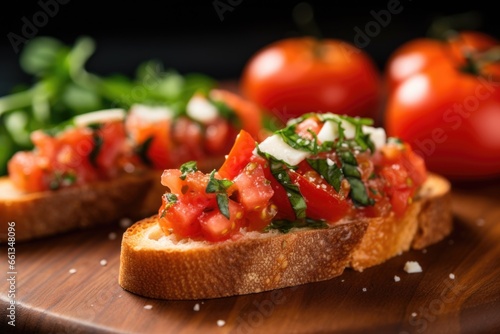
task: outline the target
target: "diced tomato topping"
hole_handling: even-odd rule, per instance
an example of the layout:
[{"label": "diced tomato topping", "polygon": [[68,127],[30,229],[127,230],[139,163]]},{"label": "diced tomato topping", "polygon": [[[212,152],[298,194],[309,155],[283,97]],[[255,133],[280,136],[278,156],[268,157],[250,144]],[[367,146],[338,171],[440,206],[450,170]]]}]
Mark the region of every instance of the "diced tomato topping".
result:
[{"label": "diced tomato topping", "polygon": [[171,122],[169,119],[155,120],[144,120],[139,113],[131,112],[126,120],[126,129],[131,139],[136,150],[143,162],[151,164],[153,168],[160,169],[165,169],[169,167],[170,161],[170,155],[166,153],[170,151],[171,145],[170,135],[171,131]]},{"label": "diced tomato topping", "polygon": [[237,194],[238,202],[242,204],[246,211],[256,211],[261,210],[266,207],[269,201],[272,197],[274,193],[269,181],[265,177],[262,166],[254,162],[250,162],[245,168],[234,180],[234,182],[237,188]]},{"label": "diced tomato topping", "polygon": [[108,179],[114,177],[121,169],[120,165],[124,156],[126,137],[123,122],[114,122],[93,128],[87,127],[67,129],[56,135],[52,136],[40,130],[33,132],[31,138],[36,150],[29,152],[18,152],[11,160],[8,165],[9,175],[14,184],[20,189],[27,191],[41,191],[85,184],[100,179]]},{"label": "diced tomato topping", "polygon": [[244,129],[253,137],[259,141],[262,129],[262,112],[258,106],[236,94],[224,89],[213,89],[209,96],[215,100],[221,100],[233,110],[241,121],[242,125],[242,129]]},{"label": "diced tomato topping", "polygon": [[245,130],[241,130],[238,135],[222,166],[218,170],[219,175],[223,178],[232,179],[241,172],[246,165],[251,161],[254,151],[256,147],[256,142],[254,138]]},{"label": "diced tomato topping", "polygon": [[208,212],[204,212],[199,218],[199,222],[204,239],[211,241],[218,241],[225,240],[238,233],[243,221],[244,215],[244,210],[240,204],[229,199],[229,205],[228,203],[230,217],[228,218],[222,214],[219,210],[213,210]]},{"label": "diced tomato topping", "polygon": [[314,219],[324,219],[330,222],[335,222],[346,216],[350,206],[345,199],[340,196],[331,185],[326,182],[314,171],[309,171],[302,175],[290,169],[289,174],[291,179],[298,187],[307,205],[306,213],[307,217]]}]

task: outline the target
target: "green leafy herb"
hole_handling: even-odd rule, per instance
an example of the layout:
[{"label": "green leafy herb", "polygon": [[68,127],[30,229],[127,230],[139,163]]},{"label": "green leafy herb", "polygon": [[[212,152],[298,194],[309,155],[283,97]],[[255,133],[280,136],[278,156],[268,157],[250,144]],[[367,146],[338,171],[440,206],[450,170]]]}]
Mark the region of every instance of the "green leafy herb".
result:
[{"label": "green leafy herb", "polygon": [[181,165],[180,168],[181,173],[182,173],[180,177],[181,180],[185,180],[187,176],[187,174],[195,172],[198,170],[196,161],[190,161]]},{"label": "green leafy herb", "polygon": [[363,183],[359,178],[351,177],[345,177],[349,183],[351,188],[350,192],[350,196],[353,201],[355,205],[362,206],[367,206],[374,205],[374,200],[368,196],[365,185]]},{"label": "green leafy herb", "polygon": [[144,142],[134,148],[135,152],[144,163],[148,165],[152,165],[152,162],[147,153],[148,153],[151,144],[154,138],[153,136],[149,136]]},{"label": "green leafy herb", "polygon": [[53,179],[50,181],[49,186],[51,190],[56,190],[62,187],[66,186],[70,186],[74,184],[76,182],[77,178],[75,173],[67,172],[61,173],[63,172],[56,172],[54,175]]},{"label": "green leafy herb", "polygon": [[167,210],[176,203],[178,202],[178,198],[175,194],[171,193],[165,193],[163,196],[163,197],[167,204],[163,209],[160,215],[160,218],[163,218],[166,214]]},{"label": "green leafy herb", "polygon": [[209,181],[206,188],[206,193],[216,193],[217,202],[219,209],[224,216],[229,219],[230,218],[229,207],[229,198],[227,194],[227,189],[235,182],[225,179],[216,179],[214,176],[216,171],[214,169],[210,175]]},{"label": "green leafy herb", "polygon": [[308,218],[293,221],[283,220],[276,220],[271,222],[265,229],[265,231],[278,230],[283,233],[288,233],[291,229],[296,228],[304,228],[319,229],[328,228],[328,224],[323,220],[316,220]]},{"label": "green leafy herb", "polygon": [[343,176],[342,170],[334,163],[330,165],[326,159],[307,159],[307,161],[312,168],[322,176],[323,176],[328,183],[333,186],[336,191],[339,192],[341,183]]},{"label": "green leafy herb", "polygon": [[289,201],[293,209],[297,219],[301,219],[306,217],[306,210],[307,206],[303,197],[297,185],[292,182],[288,173],[287,170],[293,168],[293,166],[290,166],[284,162],[275,158],[267,153],[263,152],[257,148],[258,154],[262,156],[269,161],[270,165],[270,169],[273,176],[285,189],[287,193]]},{"label": "green leafy herb", "polygon": [[95,131],[94,131],[92,136],[93,140],[93,146],[92,150],[89,155],[89,159],[90,163],[94,166],[96,166],[97,162],[97,158],[102,148],[103,142],[103,138]]},{"label": "green leafy herb", "polygon": [[317,136],[314,132],[310,131],[308,132],[312,135],[313,139],[304,138],[296,133],[296,126],[297,125],[293,124],[275,132],[277,134],[283,139],[286,144],[295,149],[304,151],[316,154],[320,152],[329,151],[331,148],[331,143],[325,143],[321,145],[318,144]]}]

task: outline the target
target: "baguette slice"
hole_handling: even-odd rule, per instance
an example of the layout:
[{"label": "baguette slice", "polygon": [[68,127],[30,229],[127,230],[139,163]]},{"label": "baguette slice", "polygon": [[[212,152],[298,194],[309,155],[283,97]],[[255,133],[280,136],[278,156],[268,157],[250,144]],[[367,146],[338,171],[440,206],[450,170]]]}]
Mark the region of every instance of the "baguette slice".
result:
[{"label": "baguette slice", "polygon": [[[70,231],[119,221],[122,218],[139,219],[152,214],[157,210],[161,201],[158,196],[162,196],[159,188],[154,188],[161,176],[158,171],[147,171],[135,174],[126,174],[111,181],[101,181],[82,186],[62,189],[55,191],[28,193],[21,192],[15,188],[7,177],[0,178],[0,228],[2,232],[6,232],[8,222],[15,222],[16,242],[38,239]],[[1,241],[7,240],[7,235],[3,233],[0,236]]]},{"label": "baguette slice", "polygon": [[[8,222],[15,222],[16,242],[30,241],[75,230],[114,223],[123,218],[128,218],[134,220],[142,219],[156,213],[161,205],[161,196],[166,192],[160,181],[163,170],[142,169],[130,174],[124,174],[112,180],[95,182],[90,184],[51,191],[28,193],[16,189],[8,177],[0,177],[0,241],[7,241]],[[209,171],[220,166],[224,157],[214,157],[204,160],[200,165],[200,170]]]},{"label": "baguette slice", "polygon": [[122,288],[136,294],[153,298],[178,300],[214,298],[253,293],[330,279],[342,274],[347,266],[359,271],[383,262],[401,252],[408,250],[410,246],[421,248],[441,240],[451,231],[452,224],[449,198],[450,184],[438,175],[431,175],[405,216],[399,219],[392,216],[386,219],[379,218],[354,221],[344,220],[327,229],[311,230],[297,229],[286,234],[275,232],[264,233],[250,232],[238,240],[213,243],[188,240],[177,242],[174,236],[164,235],[155,217],[144,219],[131,226],[124,234],[121,247],[119,282]]}]

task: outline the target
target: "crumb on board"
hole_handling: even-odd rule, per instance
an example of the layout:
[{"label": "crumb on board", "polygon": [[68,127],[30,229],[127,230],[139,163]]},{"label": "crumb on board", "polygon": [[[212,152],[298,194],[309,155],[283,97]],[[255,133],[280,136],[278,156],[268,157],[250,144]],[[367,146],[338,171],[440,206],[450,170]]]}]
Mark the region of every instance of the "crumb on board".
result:
[{"label": "crumb on board", "polygon": [[194,311],[199,311],[200,309],[200,304],[198,303],[196,303],[193,308]]},{"label": "crumb on board", "polygon": [[225,321],[223,320],[217,320],[217,326],[221,327],[225,325]]},{"label": "crumb on board", "polygon": [[70,274],[72,274],[76,273],[77,270],[75,268],[71,268],[69,271]]},{"label": "crumb on board", "polygon": [[400,280],[400,277],[396,275],[394,277],[394,281],[397,282],[401,281]]},{"label": "crumb on board", "polygon": [[129,218],[128,218],[125,217],[120,220],[119,224],[121,228],[127,228],[131,226],[132,224],[132,220]]},{"label": "crumb on board", "polygon": [[416,311],[415,313],[414,311],[411,315],[412,317],[416,317],[417,315]]},{"label": "crumb on board", "polygon": [[367,288],[363,288],[362,291],[365,292],[367,291]]},{"label": "crumb on board", "polygon": [[100,265],[102,266],[106,266],[107,264],[107,260],[103,259],[101,260],[100,261]]},{"label": "crumb on board", "polygon": [[417,261],[408,261],[405,263],[404,270],[408,273],[418,273],[422,272],[422,269],[420,265]]},{"label": "crumb on board", "polygon": [[108,235],[108,239],[111,240],[115,240],[117,237],[117,233],[113,232],[110,232]]},{"label": "crumb on board", "polygon": [[144,308],[145,309],[149,310],[153,308],[153,306],[149,304],[147,305],[145,305]]},{"label": "crumb on board", "polygon": [[449,276],[450,279],[454,280],[455,279],[455,275],[452,273],[450,273]]}]

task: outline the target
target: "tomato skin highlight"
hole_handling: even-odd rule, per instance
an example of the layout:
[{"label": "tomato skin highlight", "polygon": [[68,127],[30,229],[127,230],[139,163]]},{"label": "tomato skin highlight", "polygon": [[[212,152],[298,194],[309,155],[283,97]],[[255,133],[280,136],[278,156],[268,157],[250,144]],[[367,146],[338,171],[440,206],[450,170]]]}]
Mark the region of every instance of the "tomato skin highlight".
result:
[{"label": "tomato skin highlight", "polygon": [[385,78],[389,93],[393,92],[397,86],[410,77],[442,62],[447,63],[452,62],[459,66],[465,65],[464,52],[483,52],[494,46],[498,45],[498,40],[487,34],[477,31],[465,30],[459,32],[455,35],[444,40],[445,41],[429,38],[416,38],[405,43],[392,52],[388,60],[385,74]]},{"label": "tomato skin highlight", "polygon": [[310,37],[282,39],[266,46],[254,54],[244,67],[240,85],[244,96],[283,121],[296,117],[308,112],[331,112],[353,116],[369,117],[377,119],[382,99],[382,79],[381,74],[371,57],[362,50],[344,41],[333,39],[324,39],[320,41]]}]

